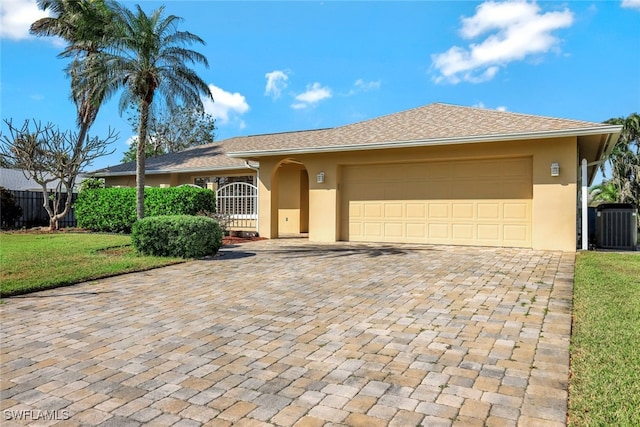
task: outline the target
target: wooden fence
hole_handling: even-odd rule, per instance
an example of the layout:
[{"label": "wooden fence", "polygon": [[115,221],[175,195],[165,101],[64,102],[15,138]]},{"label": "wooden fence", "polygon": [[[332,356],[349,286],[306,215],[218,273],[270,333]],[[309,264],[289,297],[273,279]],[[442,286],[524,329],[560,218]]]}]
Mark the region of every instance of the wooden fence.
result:
[{"label": "wooden fence", "polygon": [[[49,226],[49,218],[48,214],[43,206],[43,194],[39,191],[17,191],[11,190],[16,202],[23,210],[22,216],[15,221],[14,228],[28,228],[40,226]],[[72,206],[67,215],[58,222],[59,227],[76,227],[76,220],[73,205],[77,197],[77,193],[72,193]],[[63,193],[60,205],[61,210],[66,202],[67,195]]]}]

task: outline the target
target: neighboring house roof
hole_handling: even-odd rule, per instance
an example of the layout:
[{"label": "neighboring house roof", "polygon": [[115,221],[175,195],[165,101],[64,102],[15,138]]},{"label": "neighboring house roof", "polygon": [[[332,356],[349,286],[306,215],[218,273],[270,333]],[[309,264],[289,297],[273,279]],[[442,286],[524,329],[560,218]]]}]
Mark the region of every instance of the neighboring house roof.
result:
[{"label": "neighboring house roof", "polygon": [[[237,137],[146,160],[146,173],[186,172],[200,170],[247,169],[243,159],[282,154],[309,153],[327,151],[342,151],[481,142],[567,136],[612,135],[620,132],[620,126],[616,126],[584,121],[555,118],[438,103],[424,106],[364,121],[334,128]],[[135,172],[135,161],[93,172],[96,176],[129,175]]]},{"label": "neighboring house roof", "polygon": [[[26,177],[22,170],[4,168],[0,168],[0,186],[6,189],[16,191],[42,191],[42,186],[33,180]],[[54,190],[58,183],[58,179],[47,184],[47,189]],[[83,176],[79,176],[76,180],[76,186],[85,179]]]}]

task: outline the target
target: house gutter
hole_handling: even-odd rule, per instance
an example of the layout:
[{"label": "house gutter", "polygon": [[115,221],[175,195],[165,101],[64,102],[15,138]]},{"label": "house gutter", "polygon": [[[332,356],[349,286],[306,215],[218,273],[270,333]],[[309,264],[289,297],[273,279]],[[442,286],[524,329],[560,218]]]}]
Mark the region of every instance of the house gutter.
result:
[{"label": "house gutter", "polygon": [[352,145],[347,144],[330,146],[291,148],[285,149],[230,152],[225,154],[232,158],[262,157],[266,156],[308,154],[351,151],[360,151],[376,149],[407,148],[429,146],[466,144],[515,140],[554,138],[573,136],[582,136],[620,133],[622,126],[617,125],[609,125],[590,128],[515,133],[505,134],[492,134],[475,136],[442,138],[402,141],[390,141]]}]

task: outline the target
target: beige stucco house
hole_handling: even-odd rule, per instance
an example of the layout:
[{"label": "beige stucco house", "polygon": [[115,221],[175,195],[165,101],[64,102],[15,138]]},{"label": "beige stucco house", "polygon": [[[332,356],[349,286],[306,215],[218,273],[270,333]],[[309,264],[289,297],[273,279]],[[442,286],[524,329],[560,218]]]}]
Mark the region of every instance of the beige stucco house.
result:
[{"label": "beige stucco house", "polygon": [[[575,251],[581,230],[582,195],[593,179],[598,165],[611,150],[620,133],[620,126],[434,103],[426,106],[357,123],[329,129],[239,137],[147,160],[146,179],[147,185],[203,184],[228,179],[252,181],[258,186],[258,230],[261,236],[274,239],[286,234],[308,233],[309,240],[321,242],[348,241],[498,246]],[[94,175],[105,177],[107,185],[135,186],[135,164],[129,163],[97,171]]]}]

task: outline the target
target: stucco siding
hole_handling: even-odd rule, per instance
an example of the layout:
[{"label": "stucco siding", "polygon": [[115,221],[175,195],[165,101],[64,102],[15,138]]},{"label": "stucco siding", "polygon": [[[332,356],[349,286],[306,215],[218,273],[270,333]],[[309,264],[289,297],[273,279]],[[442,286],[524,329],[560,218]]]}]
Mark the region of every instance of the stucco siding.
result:
[{"label": "stucco siding", "polygon": [[[475,237],[470,227],[463,224],[453,230],[452,225],[448,233],[457,233],[459,244],[483,244],[479,236],[485,236],[488,243],[492,236],[499,236],[492,243],[507,246],[525,246],[534,248],[573,251],[576,247],[575,229],[577,164],[575,154],[577,147],[577,137],[466,144],[399,149],[391,149],[298,155],[292,159],[304,165],[309,177],[309,239],[315,241],[334,241],[349,238],[343,231],[350,215],[343,192],[348,191],[351,179],[347,169],[376,165],[401,165],[398,170],[405,170],[413,165],[427,162],[459,167],[458,178],[466,180],[467,185],[458,185],[454,198],[446,186],[433,184],[435,178],[428,179],[423,183],[429,188],[431,200],[444,200],[450,214],[461,216],[470,213],[478,218],[497,212],[501,218],[513,221],[515,225],[501,224],[502,236],[490,227],[476,227]],[[266,237],[276,238],[279,234],[277,221],[279,198],[271,194],[272,179],[277,179],[277,165],[288,156],[261,158],[261,205],[267,203],[260,211],[261,233]],[[500,162],[529,158],[530,170],[530,185],[517,184],[513,176],[498,181],[493,177],[483,183],[477,168],[467,166],[489,161]],[[422,188],[419,184],[412,185],[413,189],[400,188],[389,179],[387,192],[403,201],[408,216],[420,209],[431,209],[434,216],[443,206],[419,206],[411,200],[422,200],[420,195],[407,193]],[[495,189],[503,192],[527,190],[528,194],[506,197],[498,195],[491,200],[488,193]],[[427,243],[428,239],[420,240],[417,236],[428,223],[416,223],[411,226],[416,238],[402,240]],[[552,177],[550,172],[551,162],[559,162],[561,170],[559,177]],[[394,206],[389,205],[380,214],[389,219],[394,215]],[[322,171],[325,175],[325,183],[316,183],[316,175]],[[432,226],[432,237],[437,235],[439,226]],[[452,200],[463,200],[455,206]],[[404,191],[408,196],[398,196]],[[493,206],[487,200],[496,201]]]}]

